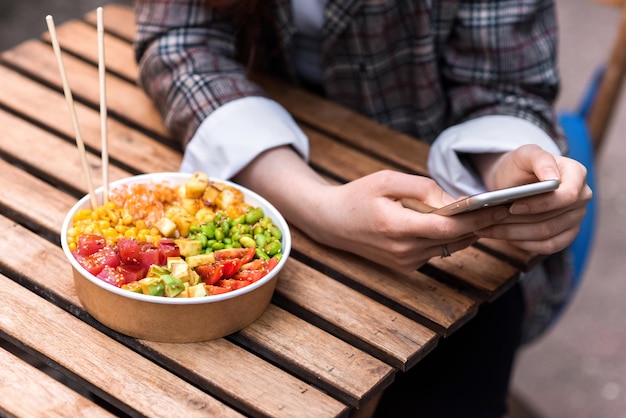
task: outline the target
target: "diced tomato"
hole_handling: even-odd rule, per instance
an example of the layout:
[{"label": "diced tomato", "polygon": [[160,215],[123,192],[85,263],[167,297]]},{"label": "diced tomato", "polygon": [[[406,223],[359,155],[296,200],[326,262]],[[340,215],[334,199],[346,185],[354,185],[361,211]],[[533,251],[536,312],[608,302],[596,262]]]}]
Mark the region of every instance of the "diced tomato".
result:
[{"label": "diced tomato", "polygon": [[257,281],[266,275],[269,272],[265,269],[260,270],[242,270],[232,277],[234,280],[243,281],[251,283]]},{"label": "diced tomato", "polygon": [[279,258],[275,257],[273,257],[268,260],[267,261],[267,266],[268,272],[272,271],[280,261]]},{"label": "diced tomato", "polygon": [[241,259],[243,264],[250,262],[253,258],[255,254],[255,248],[231,248],[229,249],[225,249],[219,250],[214,252],[215,259],[219,261],[224,260],[237,259]]},{"label": "diced tomato", "polygon": [[104,237],[94,234],[83,234],[78,236],[77,250],[76,248],[77,253],[81,256],[88,256],[93,254],[104,248],[106,244]]},{"label": "diced tomato", "polygon": [[222,276],[222,265],[218,262],[209,264],[197,266],[195,270],[198,274],[203,282],[207,285],[212,285],[216,283]]},{"label": "diced tomato", "polygon": [[[256,259],[252,261],[241,266],[239,272],[233,276],[233,279],[245,281],[250,282],[255,282],[269,273],[270,269],[270,260]],[[272,268],[278,263],[272,261],[271,264],[273,264],[271,267]]]},{"label": "diced tomato", "polygon": [[92,274],[97,276],[104,268],[106,266],[114,268],[118,266],[120,262],[117,252],[113,249],[109,247],[105,247],[100,250],[86,257],[80,256],[77,251],[74,254],[79,264]]},{"label": "diced tomato", "polygon": [[216,286],[222,287],[230,291],[236,290],[244,287],[251,283],[251,282],[241,280],[231,279],[220,279],[216,284]]},{"label": "diced tomato", "polygon": [[212,285],[205,285],[206,291],[208,295],[215,295],[224,293],[228,293],[230,290],[226,288],[218,286]]},{"label": "diced tomato", "polygon": [[243,260],[235,258],[236,259],[228,259],[219,261],[215,261],[221,265],[222,273],[222,278],[227,279],[232,277],[238,272],[240,268],[243,264]]},{"label": "diced tomato", "polygon": [[147,274],[147,270],[142,266],[138,264],[131,264],[125,263],[127,264],[120,264],[117,268],[118,272],[121,273],[125,280],[126,284],[140,280],[144,278]]},{"label": "diced tomato", "polygon": [[120,238],[117,242],[117,246],[120,258],[123,263],[129,263],[138,264],[141,259],[141,253],[140,246],[139,242],[135,239],[131,238]]},{"label": "diced tomato", "polygon": [[158,241],[157,246],[160,252],[163,259],[167,260],[168,257],[180,257],[180,249],[173,239],[169,238],[163,238]]},{"label": "diced tomato", "polygon": [[104,281],[117,287],[120,287],[126,283],[125,277],[123,275],[118,269],[107,265],[102,269],[100,273],[95,276]]}]

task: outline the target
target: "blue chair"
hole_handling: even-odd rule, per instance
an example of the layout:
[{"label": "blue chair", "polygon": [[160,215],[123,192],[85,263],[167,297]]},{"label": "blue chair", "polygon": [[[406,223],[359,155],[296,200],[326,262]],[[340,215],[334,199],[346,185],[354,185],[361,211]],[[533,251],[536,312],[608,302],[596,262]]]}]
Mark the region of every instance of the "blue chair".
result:
[{"label": "blue chair", "polygon": [[[577,111],[573,112],[564,111],[559,114],[559,121],[563,128],[569,144],[569,156],[583,164],[588,170],[587,182],[592,190],[596,191],[595,170],[595,151],[593,142],[587,122],[591,106],[597,97],[598,88],[604,72],[603,67],[596,73],[589,86],[582,103]],[[581,281],[587,264],[595,235],[597,198],[593,198],[587,205],[587,213],[581,224],[580,232],[571,247],[574,259],[574,276],[573,287],[575,292]]]},{"label": "blue chair", "polygon": [[600,149],[611,121],[624,80],[626,72],[626,0],[601,0],[599,1],[621,7],[621,22],[617,36],[613,45],[613,49],[605,65],[600,66],[593,76],[584,94],[583,99],[578,110],[571,112],[561,112],[558,117],[567,137],[570,147],[570,156],[585,165],[588,171],[588,183],[596,194],[587,207],[587,214],[581,225],[581,230],[572,245],[574,260],[574,291],[578,288],[583,277],[594,239],[597,210],[596,157]]}]

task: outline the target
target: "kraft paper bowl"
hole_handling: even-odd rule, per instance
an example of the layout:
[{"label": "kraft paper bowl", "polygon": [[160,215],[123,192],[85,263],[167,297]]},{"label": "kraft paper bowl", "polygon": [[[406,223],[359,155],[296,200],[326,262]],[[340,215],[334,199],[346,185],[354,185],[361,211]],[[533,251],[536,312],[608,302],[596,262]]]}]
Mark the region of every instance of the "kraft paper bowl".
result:
[{"label": "kraft paper bowl", "polygon": [[[61,245],[66,256],[71,265],[76,293],[84,309],[99,322],[116,331],[129,336],[150,341],[179,343],[203,341],[222,337],[238,331],[249,325],[259,318],[267,308],[274,292],[278,276],[289,256],[291,248],[291,238],[288,225],[278,210],[265,199],[252,191],[231,182],[217,179],[210,180],[236,187],[243,192],[247,203],[262,208],[264,212],[282,232],[282,258],[276,267],[260,280],[240,289],[217,295],[191,298],[173,298],[145,295],[118,288],[92,275],[79,264],[68,248],[67,231],[72,227],[74,214],[81,209],[90,207],[90,200],[88,194],[80,199],[65,216],[61,231]],[[110,183],[110,189],[123,184],[167,181],[173,185],[184,183],[191,175],[182,173],[156,173],[136,176]],[[96,192],[99,203],[104,189],[100,188]]]}]

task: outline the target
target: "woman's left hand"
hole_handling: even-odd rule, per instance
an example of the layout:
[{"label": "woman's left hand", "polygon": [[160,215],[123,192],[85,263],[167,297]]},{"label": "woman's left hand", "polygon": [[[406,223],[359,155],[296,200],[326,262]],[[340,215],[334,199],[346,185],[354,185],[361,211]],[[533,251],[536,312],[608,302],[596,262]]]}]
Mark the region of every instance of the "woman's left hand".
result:
[{"label": "woman's left hand", "polygon": [[513,245],[524,250],[541,254],[551,254],[562,250],[571,244],[576,237],[580,228],[580,224],[586,213],[586,204],[592,197],[592,191],[586,183],[587,170],[582,164],[570,158],[553,155],[534,145],[527,145],[508,153],[502,154],[488,171],[491,177],[487,182],[493,189],[503,188],[539,180],[560,179],[559,188],[555,191],[519,200],[512,204],[510,208],[511,215],[500,223],[475,232],[480,237],[508,240]]}]

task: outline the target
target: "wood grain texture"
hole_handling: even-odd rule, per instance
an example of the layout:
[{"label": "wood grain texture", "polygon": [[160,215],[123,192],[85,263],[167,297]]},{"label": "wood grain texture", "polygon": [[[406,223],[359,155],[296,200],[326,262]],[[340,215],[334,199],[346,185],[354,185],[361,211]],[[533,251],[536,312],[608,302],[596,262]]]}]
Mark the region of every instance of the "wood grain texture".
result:
[{"label": "wood grain texture", "polygon": [[[22,359],[0,348],[0,391],[2,395],[2,402],[0,406],[0,414],[17,417],[46,418],[71,418],[79,416],[87,418],[111,418],[115,416],[89,399],[84,397],[42,371],[30,365]],[[24,402],[24,398],[29,398],[34,401]]]},{"label": "wood grain texture", "polygon": [[80,376],[94,393],[112,402],[115,406],[128,413],[138,413],[150,416],[204,416],[208,413],[229,416],[240,416],[236,412],[194,387],[171,374],[165,373],[154,363],[144,358],[43,299],[30,296],[27,290],[0,274],[0,300],[13,302],[0,304],[0,329],[12,340],[17,340],[25,347],[34,350],[72,374]]}]

